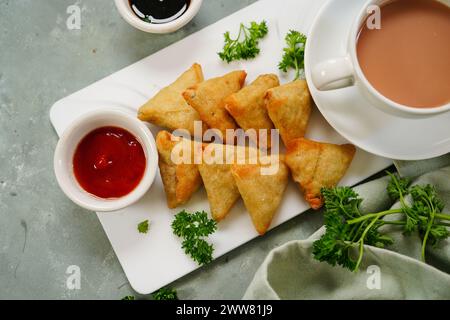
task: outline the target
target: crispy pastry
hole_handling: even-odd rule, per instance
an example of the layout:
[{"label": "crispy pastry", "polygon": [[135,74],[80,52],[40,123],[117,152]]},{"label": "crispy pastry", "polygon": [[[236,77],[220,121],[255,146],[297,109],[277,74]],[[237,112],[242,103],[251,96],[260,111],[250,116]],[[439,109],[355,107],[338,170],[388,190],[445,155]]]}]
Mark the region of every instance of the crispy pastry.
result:
[{"label": "crispy pastry", "polygon": [[[139,109],[138,114],[139,119],[150,122],[158,126],[166,128],[172,131],[178,129],[187,129],[193,136],[194,132],[194,121],[200,121],[200,117],[196,110],[187,104],[182,95],[184,90],[203,81],[202,67],[198,64],[194,64],[190,69],[185,72],[174,82],[160,91],[151,99]],[[203,129],[207,129],[206,125]]]},{"label": "crispy pastry", "polygon": [[285,145],[287,145],[291,140],[304,137],[307,125],[310,117],[312,100],[310,94],[306,81],[302,80],[298,80],[293,82],[268,90],[265,99],[266,107],[270,118],[280,133],[280,135]]},{"label": "crispy pastry", "polygon": [[301,138],[290,142],[287,147],[286,162],[292,173],[293,178],[299,185],[305,196],[306,201],[310,204],[313,209],[319,209],[323,204],[323,199],[321,193],[322,188],[330,188],[336,186],[345,174],[349,167],[356,151],[355,147],[350,144],[339,145],[317,142]]},{"label": "crispy pastry", "polygon": [[[178,139],[174,137],[167,131],[162,131],[157,134],[156,142],[159,155],[159,165],[161,176],[167,199],[168,207],[172,209],[186,203],[197,189],[201,186],[202,181],[196,165],[194,163],[193,158],[195,143],[184,139]],[[172,152],[176,146],[181,143],[190,144],[190,148],[180,148],[180,156],[183,156],[183,150],[190,150],[191,154],[187,156],[192,159],[183,163],[177,164],[172,161]]]},{"label": "crispy pastry", "polygon": [[249,164],[258,163],[259,151],[256,149],[237,146],[217,144],[203,144],[203,158],[198,167],[201,176],[206,190],[212,216],[216,221],[220,221],[224,219],[240,196],[237,186],[231,172],[231,168],[233,164]]},{"label": "crispy pastry", "polygon": [[224,219],[240,196],[236,185],[231,173],[231,165],[227,164],[203,164],[198,165],[198,166],[207,194],[212,216],[217,221]]},{"label": "crispy pastry", "polygon": [[229,114],[224,107],[224,99],[234,93],[240,90],[244,84],[246,77],[246,71],[234,71],[221,77],[210,79],[199,84],[195,85],[183,92],[183,96],[190,106],[196,110],[200,116],[201,120],[207,124],[211,128],[217,129],[222,133],[224,142],[226,139],[226,129],[236,129],[237,125],[233,119]]},{"label": "crispy pastry", "polygon": [[284,161],[278,156],[277,160],[272,162],[273,172],[264,174],[261,170],[262,164],[250,165],[232,165],[232,173],[240,194],[249,213],[256,230],[261,235],[265,234],[268,229],[275,214],[280,204],[286,187],[288,182],[288,175],[289,171]]},{"label": "crispy pastry", "polygon": [[266,147],[270,148],[270,130],[274,128],[273,124],[268,115],[267,110],[264,104],[264,97],[267,90],[279,86],[279,81],[277,76],[273,74],[269,74],[265,75],[261,75],[253,82],[249,86],[245,87],[238,92],[233,94],[225,99],[225,108],[233,117],[241,128],[245,130],[255,129],[257,134],[261,128],[267,130],[267,142],[261,141],[258,143],[260,147]]}]

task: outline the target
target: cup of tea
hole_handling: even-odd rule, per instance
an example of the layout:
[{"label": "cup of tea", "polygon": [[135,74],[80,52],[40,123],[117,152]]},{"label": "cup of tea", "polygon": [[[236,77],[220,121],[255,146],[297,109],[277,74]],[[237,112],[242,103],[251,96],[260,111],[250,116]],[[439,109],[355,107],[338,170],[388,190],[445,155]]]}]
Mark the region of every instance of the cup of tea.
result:
[{"label": "cup of tea", "polygon": [[376,106],[389,113],[406,117],[424,117],[450,111],[450,0],[369,0],[355,19],[349,35],[347,50],[345,55],[324,61],[312,68],[312,82],[318,90],[334,90],[354,85]]},{"label": "cup of tea", "polygon": [[198,12],[202,4],[202,0],[115,0],[116,7],[124,20],[137,29],[150,33],[156,33],[160,34],[173,32],[181,28],[191,21]]}]

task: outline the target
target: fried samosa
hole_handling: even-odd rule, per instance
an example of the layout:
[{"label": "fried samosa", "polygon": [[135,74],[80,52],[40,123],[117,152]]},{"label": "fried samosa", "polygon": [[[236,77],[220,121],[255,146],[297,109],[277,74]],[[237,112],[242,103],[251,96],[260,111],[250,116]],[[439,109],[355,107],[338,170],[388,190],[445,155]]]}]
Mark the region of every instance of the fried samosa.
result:
[{"label": "fried samosa", "polygon": [[201,162],[198,166],[199,171],[205,186],[212,216],[216,221],[220,221],[224,219],[240,196],[237,186],[231,172],[231,168],[233,164],[253,164],[258,163],[259,150],[252,148],[211,143],[213,144],[203,144],[203,157]]},{"label": "fried samosa", "polygon": [[232,173],[241,196],[250,215],[255,228],[260,235],[265,234],[268,229],[277,210],[280,204],[288,182],[288,177],[289,171],[286,165],[282,159],[277,158],[277,162],[270,165],[274,166],[274,172],[267,174],[263,173],[261,164],[253,165],[232,165]]},{"label": "fried samosa", "polygon": [[[197,167],[193,159],[194,149],[198,144],[194,142],[179,138],[176,138],[167,131],[162,131],[157,134],[156,143],[159,155],[159,165],[161,176],[167,199],[168,207],[172,209],[184,204],[190,199],[194,192],[198,190],[202,183],[202,181]],[[186,156],[191,159],[179,164],[174,163],[172,160],[172,152],[176,146],[181,143],[190,144],[189,148],[180,148],[180,156],[183,156],[183,150],[189,150],[191,154]]]},{"label": "fried samosa", "polygon": [[310,117],[312,101],[311,96],[306,81],[302,80],[296,80],[296,81],[268,90],[265,97],[265,104],[270,118],[278,130],[285,145],[286,145],[292,140],[304,137],[307,125]]},{"label": "fried samosa", "polygon": [[335,187],[345,174],[349,167],[356,151],[355,147],[350,144],[338,145],[326,143],[322,143],[300,138],[291,141],[287,146],[286,163],[291,170],[294,181],[298,183],[305,196],[306,201],[316,210],[323,206],[323,198],[321,194],[321,189]]},{"label": "fried samosa", "polygon": [[[160,91],[151,99],[138,110],[138,119],[149,122],[161,127],[166,128],[172,131],[178,129],[185,129],[189,131],[192,136],[194,133],[194,121],[201,121],[200,117],[197,111],[190,106],[184,99],[182,94],[186,89],[203,81],[203,73],[200,64],[194,64],[190,69],[185,72],[174,82]],[[208,127],[204,126],[204,130]]]},{"label": "fried samosa", "polygon": [[233,94],[225,99],[225,108],[232,116],[241,128],[245,130],[254,129],[255,128],[257,135],[260,129],[265,129],[267,133],[267,141],[258,141],[258,146],[270,148],[270,130],[274,128],[274,126],[270,118],[269,118],[267,110],[264,104],[264,97],[267,90],[279,86],[279,80],[277,76],[273,74],[268,74],[260,76],[248,86]]},{"label": "fried samosa", "polygon": [[203,156],[201,164],[198,165],[198,169],[202,178],[205,188],[210,206],[211,214],[214,220],[219,221],[224,219],[240,196],[238,190],[231,172],[232,158],[231,162],[226,159],[230,159],[228,153],[230,149],[235,147],[218,144],[203,144]]},{"label": "fried samosa", "polygon": [[247,75],[245,71],[234,71],[223,76],[207,80],[199,84],[195,85],[183,92],[183,96],[187,103],[197,111],[202,121],[206,123],[211,128],[217,129],[222,133],[224,142],[226,139],[226,129],[236,129],[237,125],[233,119],[229,114],[224,107],[224,102],[225,98],[240,90],[244,84]]},{"label": "fried samosa", "polygon": [[231,165],[227,164],[203,164],[197,165],[206,190],[213,220],[220,221],[224,219],[240,196],[236,185],[231,173]]}]

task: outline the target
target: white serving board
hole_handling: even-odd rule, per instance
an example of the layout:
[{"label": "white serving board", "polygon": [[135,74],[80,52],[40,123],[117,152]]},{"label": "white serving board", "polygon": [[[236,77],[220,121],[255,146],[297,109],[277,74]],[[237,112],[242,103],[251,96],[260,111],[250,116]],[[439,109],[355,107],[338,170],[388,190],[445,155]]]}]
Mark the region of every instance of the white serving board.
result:
[{"label": "white serving board", "polygon": [[[50,112],[51,121],[59,136],[76,117],[98,108],[119,107],[134,113],[145,102],[161,88],[171,82],[194,62],[202,64],[206,78],[221,75],[233,69],[245,69],[248,73],[247,81],[251,81],[260,74],[273,72],[278,74],[277,66],[284,43],[283,37],[289,29],[294,29],[307,33],[314,17],[325,0],[261,0],[178,42],[63,99],[55,103]],[[112,213],[96,213],[125,272],[132,287],[141,294],[148,294],[198,268],[193,261],[182,252],[180,240],[172,234],[170,225],[177,210],[168,210],[161,180],[158,174],[154,184],[148,193],[139,203],[120,211]],[[227,30],[236,31],[240,22],[260,21],[265,19],[269,26],[269,34],[261,43],[261,54],[256,60],[228,65],[220,61],[216,53],[220,51],[223,44],[222,34]],[[215,247],[215,258],[220,256],[253,239],[258,236],[244,207],[240,200],[225,220],[219,224],[218,231],[210,238]],[[358,150],[350,169],[342,181],[343,185],[353,185],[389,166],[392,160],[380,158]],[[273,228],[309,209],[296,186],[291,182],[286,191],[283,202],[272,224]],[[306,137],[321,141],[340,143],[345,142],[327,123],[317,110],[314,110]],[[206,194],[204,190],[198,192],[184,208],[189,211],[204,210],[209,211]],[[148,218],[151,222],[149,234],[143,235],[137,232],[137,224]],[[289,76],[279,74],[282,82],[289,82]],[[151,127],[153,133],[158,132],[159,128]]]}]

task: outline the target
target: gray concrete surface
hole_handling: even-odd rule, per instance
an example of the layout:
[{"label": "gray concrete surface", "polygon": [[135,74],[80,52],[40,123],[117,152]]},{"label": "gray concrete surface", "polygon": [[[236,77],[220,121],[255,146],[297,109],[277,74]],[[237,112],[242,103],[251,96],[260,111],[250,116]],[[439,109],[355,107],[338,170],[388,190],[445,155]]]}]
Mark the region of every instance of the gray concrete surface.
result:
[{"label": "gray concrete surface", "polygon": [[[79,208],[64,196],[57,185],[53,174],[52,159],[57,137],[49,121],[49,109],[55,101],[92,83],[180,39],[255,1],[253,0],[206,0],[198,16],[182,30],[170,35],[151,35],[135,30],[122,20],[110,0],[0,0],[0,299],[119,299],[134,292],[130,287],[107,238],[95,214]],[[181,299],[237,299],[241,298],[254,273],[270,249],[289,240],[305,238],[321,224],[320,214],[307,213],[274,230],[263,238],[250,242],[209,265],[173,283]],[[81,7],[81,30],[68,30],[66,26],[66,7],[75,3]],[[81,266],[81,290],[68,290],[66,286],[66,268],[71,265]]]}]

